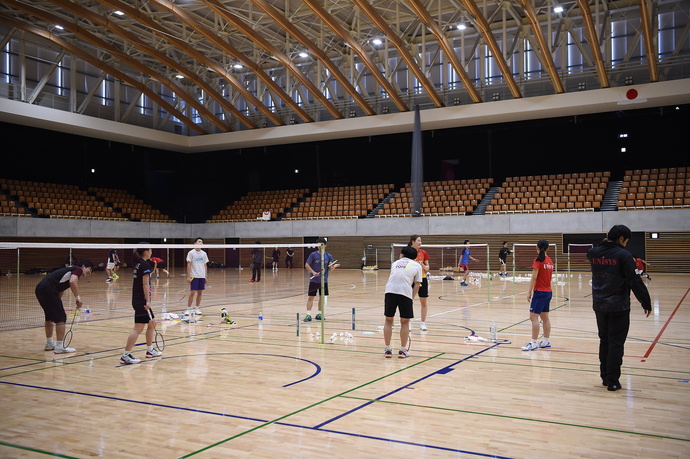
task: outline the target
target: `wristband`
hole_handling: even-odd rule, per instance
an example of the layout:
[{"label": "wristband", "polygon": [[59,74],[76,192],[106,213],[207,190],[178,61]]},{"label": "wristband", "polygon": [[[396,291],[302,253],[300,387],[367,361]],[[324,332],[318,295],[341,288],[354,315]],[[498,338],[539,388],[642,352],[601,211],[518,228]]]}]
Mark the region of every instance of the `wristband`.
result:
[{"label": "wristband", "polygon": [[77,296],[76,299],[77,302],[81,302],[81,300],[80,296]]}]

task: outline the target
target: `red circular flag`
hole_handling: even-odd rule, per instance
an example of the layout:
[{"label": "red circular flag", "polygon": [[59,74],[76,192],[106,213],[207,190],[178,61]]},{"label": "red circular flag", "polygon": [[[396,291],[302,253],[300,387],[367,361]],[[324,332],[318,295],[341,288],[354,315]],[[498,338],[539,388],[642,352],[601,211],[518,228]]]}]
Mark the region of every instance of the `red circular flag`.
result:
[{"label": "red circular flag", "polygon": [[637,98],[638,96],[638,91],[634,89],[631,89],[626,92],[626,98],[629,100],[633,100]]}]

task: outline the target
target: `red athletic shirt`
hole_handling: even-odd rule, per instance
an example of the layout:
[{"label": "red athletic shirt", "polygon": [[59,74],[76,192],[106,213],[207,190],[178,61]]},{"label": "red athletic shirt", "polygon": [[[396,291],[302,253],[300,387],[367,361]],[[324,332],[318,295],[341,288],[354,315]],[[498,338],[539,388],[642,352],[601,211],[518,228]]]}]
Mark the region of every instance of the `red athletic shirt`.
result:
[{"label": "red athletic shirt", "polygon": [[536,291],[552,292],[551,283],[552,275],[554,267],[553,263],[549,256],[546,256],[543,262],[540,262],[535,259],[532,266],[533,269],[538,269],[536,281],[534,289]]},{"label": "red athletic shirt", "polygon": [[426,261],[430,259],[430,257],[428,253],[424,250],[420,248],[419,250],[418,248],[417,258],[414,260],[417,261],[422,267],[422,278],[426,278],[426,272],[424,269],[424,261]]}]

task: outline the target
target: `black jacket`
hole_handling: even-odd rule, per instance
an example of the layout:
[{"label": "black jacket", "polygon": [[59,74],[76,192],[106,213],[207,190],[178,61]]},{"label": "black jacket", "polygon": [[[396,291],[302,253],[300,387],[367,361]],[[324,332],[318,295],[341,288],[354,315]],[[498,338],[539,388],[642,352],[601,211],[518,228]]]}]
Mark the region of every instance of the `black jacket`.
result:
[{"label": "black jacket", "polygon": [[588,251],[587,256],[591,264],[592,282],[593,310],[600,312],[614,312],[630,310],[630,291],[632,290],[635,296],[645,310],[651,310],[651,299],[649,293],[640,276],[635,273],[635,264],[633,256],[618,243],[605,240],[601,245],[594,247]]}]

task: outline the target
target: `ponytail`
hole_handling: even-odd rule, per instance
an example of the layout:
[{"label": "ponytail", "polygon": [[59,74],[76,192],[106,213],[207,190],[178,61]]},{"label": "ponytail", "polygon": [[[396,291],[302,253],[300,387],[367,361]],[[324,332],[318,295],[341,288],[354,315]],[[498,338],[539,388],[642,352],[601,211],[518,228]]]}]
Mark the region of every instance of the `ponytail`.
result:
[{"label": "ponytail", "polygon": [[546,240],[542,239],[537,242],[537,247],[540,249],[536,261],[541,262],[545,260],[546,255],[546,251],[549,247],[549,242]]}]

